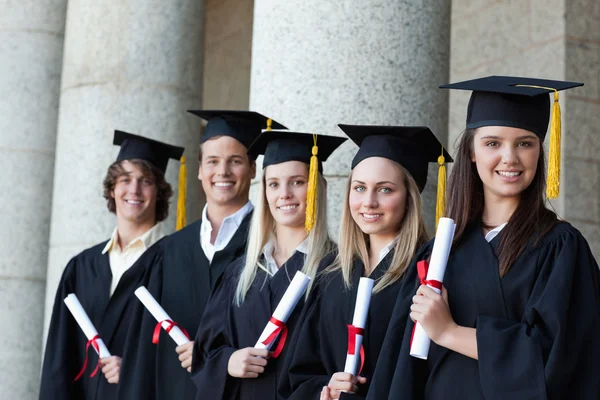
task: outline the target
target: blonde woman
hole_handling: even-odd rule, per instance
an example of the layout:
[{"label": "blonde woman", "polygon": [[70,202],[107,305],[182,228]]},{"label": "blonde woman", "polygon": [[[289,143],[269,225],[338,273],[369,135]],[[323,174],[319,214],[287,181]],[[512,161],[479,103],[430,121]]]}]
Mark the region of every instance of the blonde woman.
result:
[{"label": "blonde woman", "polygon": [[[344,395],[365,396],[375,367],[393,308],[401,286],[402,278],[416,252],[428,239],[422,216],[421,192],[425,186],[429,161],[437,161],[443,147],[427,127],[349,126],[340,124],[341,129],[360,147],[352,163],[352,171],[348,180],[339,236],[339,254],[321,276],[306,305],[294,340],[286,358],[287,379],[281,382],[279,389],[283,397],[294,399],[337,399]],[[348,346],[348,324],[352,323],[358,283],[361,277],[369,277],[376,280],[363,339],[364,354],[362,371],[358,377],[343,372]]]},{"label": "blonde woman", "polygon": [[[319,156],[323,161],[346,139],[290,132],[265,131],[248,150],[256,154],[264,154],[263,169],[259,197],[251,224],[246,255],[229,266],[214,291],[200,325],[193,354],[192,377],[198,389],[198,399],[277,399],[277,384],[281,363],[271,352],[253,347],[296,272],[301,271],[314,278],[320,263],[333,248],[326,226],[326,184],[321,172],[320,162],[315,160],[318,198],[314,225],[308,234],[305,226],[308,193],[314,193],[309,177],[309,168],[314,140],[318,145]],[[298,305],[286,324],[290,336],[294,329],[302,304]],[[287,350],[284,346],[281,358]]]}]

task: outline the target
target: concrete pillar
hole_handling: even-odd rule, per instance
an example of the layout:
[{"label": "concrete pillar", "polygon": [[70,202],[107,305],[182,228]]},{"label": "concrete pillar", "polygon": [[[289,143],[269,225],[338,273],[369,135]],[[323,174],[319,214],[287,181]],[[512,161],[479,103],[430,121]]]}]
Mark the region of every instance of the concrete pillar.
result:
[{"label": "concrete pillar", "polygon": [[[186,109],[199,107],[201,103],[203,19],[203,2],[195,0],[135,0],[123,2],[100,2],[89,0],[69,0],[60,104],[47,285],[45,326],[47,327],[56,288],[63,269],[70,258],[82,250],[109,237],[115,225],[115,217],[108,212],[102,194],[102,180],[110,163],[115,160],[118,149],[111,144],[115,128],[185,146],[188,159],[188,220],[195,220],[202,210],[198,205],[197,156],[199,142],[200,120],[185,113]],[[178,162],[171,162],[167,172],[167,178],[177,194]],[[167,225],[169,231],[174,228],[176,198],[171,201],[170,215]]]},{"label": "concrete pillar", "polygon": [[[512,75],[584,82],[586,86],[560,93],[563,120],[562,143],[562,173],[560,198],[551,203],[557,213],[581,231],[588,241],[596,257],[600,258],[600,200],[597,193],[600,183],[600,140],[596,132],[600,121],[600,3],[594,0],[541,0],[483,1],[455,0],[452,4],[451,82],[489,75]],[[450,95],[450,144],[454,143],[464,128],[469,92],[453,91]],[[548,139],[544,144],[548,150]]]},{"label": "concrete pillar", "polygon": [[0,202],[3,210],[0,216],[0,291],[2,298],[0,317],[4,327],[0,332],[0,398],[36,399],[38,394],[41,345],[39,341],[43,325],[44,293],[48,248],[55,143],[66,6],[67,0],[26,0],[22,1],[0,0],[0,145],[0,185],[4,188],[0,193]]},{"label": "concrete pillar", "polygon": [[[450,1],[375,0],[366,2],[339,0],[322,1],[316,0],[255,0],[251,85],[250,108],[277,118],[293,130],[342,135],[336,124],[428,125],[445,143],[447,128],[447,94],[441,93],[436,87],[448,80]],[[350,163],[356,149],[355,145],[347,144],[335,154],[324,168],[329,184],[329,223],[331,232],[336,235]],[[431,230],[435,217],[435,201],[436,179],[431,172],[428,187],[424,193],[426,219]]]}]

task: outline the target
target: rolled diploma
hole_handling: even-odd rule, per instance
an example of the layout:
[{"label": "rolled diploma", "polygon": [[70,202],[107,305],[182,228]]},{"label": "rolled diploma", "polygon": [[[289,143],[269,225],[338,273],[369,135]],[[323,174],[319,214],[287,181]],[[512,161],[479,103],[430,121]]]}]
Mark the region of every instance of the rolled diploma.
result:
[{"label": "rolled diploma", "polygon": [[[172,321],[171,317],[166,312],[143,285],[133,292],[158,322],[162,322],[161,326],[166,330],[170,324],[166,320]],[[190,341],[178,326],[173,326],[168,333],[178,346],[191,342]]]},{"label": "rolled diploma", "polygon": [[[452,219],[448,218],[441,218],[439,221],[435,239],[429,264],[426,280],[436,280],[442,282],[450,253],[456,225]],[[422,359],[427,359],[431,341],[420,324],[417,322],[410,351],[411,356]],[[441,293],[438,289],[431,287],[438,293]]]},{"label": "rolled diploma", "polygon": [[[272,316],[285,324],[294,309],[306,290],[310,282],[311,278],[298,270],[295,275],[275,310]],[[266,340],[278,327],[269,320],[254,348],[270,350],[276,338],[268,345],[261,343]]]},{"label": "rolled diploma", "polygon": [[[89,341],[99,334],[98,333],[81,304],[77,297],[73,292],[64,299],[64,302]],[[96,339],[99,350],[99,357],[102,358],[112,356],[101,338]]]},{"label": "rolled diploma", "polygon": [[[361,277],[359,283],[352,324],[353,326],[364,329],[369,309],[374,282],[373,279]],[[358,370],[360,355],[360,351],[363,339],[363,335],[356,335],[355,350],[354,355],[347,354],[344,372],[355,375],[359,372]]]}]

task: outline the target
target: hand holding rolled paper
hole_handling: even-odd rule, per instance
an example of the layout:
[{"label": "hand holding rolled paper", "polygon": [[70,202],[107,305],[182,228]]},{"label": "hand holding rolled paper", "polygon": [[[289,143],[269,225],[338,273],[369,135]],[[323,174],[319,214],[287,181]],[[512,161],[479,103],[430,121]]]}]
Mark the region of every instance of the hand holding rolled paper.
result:
[{"label": "hand holding rolled paper", "polygon": [[[106,357],[110,357],[111,355],[106,346],[100,337],[96,329],[86,313],[77,297],[74,293],[70,293],[63,301],[84,333],[88,340],[85,351],[86,351],[86,355],[83,367],[74,380],[80,379],[87,367],[88,358],[87,353],[91,345],[99,356],[99,360]],[[98,370],[101,362],[98,362],[97,366],[90,376],[94,377]]]},{"label": "hand holding rolled paper", "polygon": [[[425,261],[420,262],[417,266],[420,279],[422,284],[427,285],[439,294],[441,293],[443,278],[450,253],[456,225],[452,219],[448,218],[441,218],[439,221],[435,239],[429,264]],[[423,359],[427,359],[431,341],[420,324],[416,322],[413,333],[410,350],[410,355],[417,358]]]},{"label": "hand holding rolled paper", "polygon": [[190,342],[189,336],[186,330],[177,325],[144,286],[140,286],[135,292],[135,294],[138,298],[158,322],[155,328],[153,339],[154,344],[158,343],[160,332],[161,325],[169,335],[176,343],[179,346]]},{"label": "hand holding rolled paper", "polygon": [[310,282],[311,278],[299,271],[298,270],[283,296],[254,347],[257,349],[270,349],[277,338],[281,336],[279,343],[272,356],[273,358],[277,358],[283,349],[287,335],[287,330],[286,323],[289,317],[306,290]]},{"label": "hand holding rolled paper", "polygon": [[[356,376],[361,372],[364,359],[364,353],[362,345],[365,327],[369,309],[374,282],[372,279],[362,277],[359,282],[352,325],[348,325],[348,348],[344,372],[349,373]],[[361,364],[359,369],[359,360]]]}]

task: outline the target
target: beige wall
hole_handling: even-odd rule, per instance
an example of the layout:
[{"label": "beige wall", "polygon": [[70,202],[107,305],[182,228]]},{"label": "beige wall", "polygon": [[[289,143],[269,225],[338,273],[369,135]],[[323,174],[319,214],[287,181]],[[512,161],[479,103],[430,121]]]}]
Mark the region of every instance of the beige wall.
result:
[{"label": "beige wall", "polygon": [[[593,0],[454,0],[452,8],[450,81],[454,82],[489,75],[514,75],[586,82],[584,87],[561,93],[561,101],[563,120],[563,159],[561,197],[552,204],[560,216],[571,222],[584,234],[596,256],[600,257],[600,137],[596,132],[600,122],[600,1]],[[466,108],[470,92],[452,91],[450,95],[449,143],[452,150],[465,125]]]},{"label": "beige wall", "polygon": [[205,15],[206,19],[203,91],[203,109],[247,109],[249,102],[253,12],[254,0],[206,0]]}]

